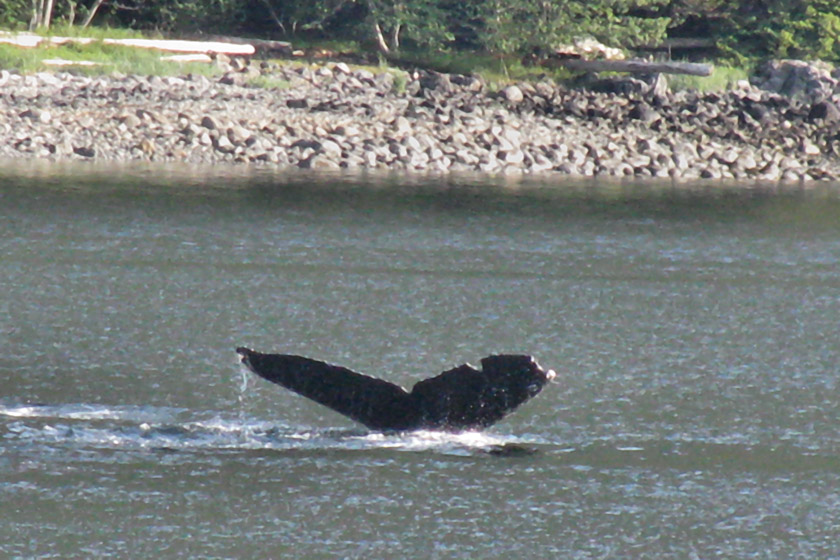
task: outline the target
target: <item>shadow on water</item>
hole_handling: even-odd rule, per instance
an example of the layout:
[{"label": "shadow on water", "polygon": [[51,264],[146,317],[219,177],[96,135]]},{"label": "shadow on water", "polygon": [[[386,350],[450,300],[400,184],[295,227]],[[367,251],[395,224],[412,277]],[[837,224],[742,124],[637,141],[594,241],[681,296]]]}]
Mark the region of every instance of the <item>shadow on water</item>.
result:
[{"label": "shadow on water", "polygon": [[783,184],[705,181],[678,183],[667,180],[621,180],[559,176],[491,176],[471,174],[453,174],[444,176],[357,172],[319,172],[299,170],[276,170],[246,166],[194,166],[138,163],[96,164],[73,162],[10,162],[0,166],[0,180],[5,186],[5,196],[15,192],[16,185],[31,195],[35,180],[39,189],[72,197],[91,195],[94,204],[108,204],[130,197],[133,203],[161,204],[161,199],[207,198],[229,200],[232,210],[260,214],[283,210],[316,208],[325,215],[335,211],[378,209],[396,211],[487,212],[555,218],[596,217],[635,219],[768,219],[777,223],[801,218],[804,212],[810,220],[833,223],[840,212],[840,183]]}]

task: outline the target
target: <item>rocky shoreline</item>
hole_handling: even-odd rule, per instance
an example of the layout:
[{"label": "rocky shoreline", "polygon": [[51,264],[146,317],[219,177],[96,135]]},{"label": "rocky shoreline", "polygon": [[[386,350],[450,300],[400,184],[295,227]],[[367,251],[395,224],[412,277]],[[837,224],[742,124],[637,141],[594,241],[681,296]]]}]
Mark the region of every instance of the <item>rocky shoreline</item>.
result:
[{"label": "rocky shoreline", "polygon": [[[773,181],[840,180],[840,78],[823,69],[789,60],[756,79],[762,88],[744,83],[732,91],[719,93],[669,92],[660,80],[619,79],[592,84],[588,89],[570,89],[551,83],[518,84],[493,93],[477,78],[420,71],[404,75],[350,68],[341,62],[318,67],[234,63],[220,78],[185,77],[87,76],[63,72],[22,75],[0,70],[0,158],[69,158],[105,161],[147,161],[205,163],[237,162],[270,166],[328,169],[381,169],[427,173],[461,172],[551,174],[576,176],[661,177],[679,180],[722,179]],[[266,83],[282,81],[282,87],[253,87],[246,83],[256,78]],[[801,87],[790,84],[797,71]]]}]

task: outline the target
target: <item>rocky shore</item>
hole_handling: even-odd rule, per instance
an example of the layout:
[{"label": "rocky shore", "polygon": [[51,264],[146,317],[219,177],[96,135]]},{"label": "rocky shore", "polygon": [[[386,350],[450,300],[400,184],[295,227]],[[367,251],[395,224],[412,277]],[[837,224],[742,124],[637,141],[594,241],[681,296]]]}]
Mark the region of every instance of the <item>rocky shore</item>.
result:
[{"label": "rocky shore", "polygon": [[[735,179],[757,181],[840,180],[840,77],[821,67],[790,61],[770,68],[754,82],[724,93],[670,92],[660,79],[621,79],[595,83],[587,89],[570,89],[549,82],[509,86],[501,91],[490,91],[478,78],[421,71],[407,74],[353,69],[340,62],[319,67],[234,64],[219,79],[200,76],[169,77],[111,76],[92,77],[64,72],[23,75],[0,70],[0,158],[67,158],[109,160],[180,161],[194,163],[240,162],[280,167],[378,169],[424,172],[548,173],[587,176]],[[254,80],[262,81],[262,88],[247,84]]]}]

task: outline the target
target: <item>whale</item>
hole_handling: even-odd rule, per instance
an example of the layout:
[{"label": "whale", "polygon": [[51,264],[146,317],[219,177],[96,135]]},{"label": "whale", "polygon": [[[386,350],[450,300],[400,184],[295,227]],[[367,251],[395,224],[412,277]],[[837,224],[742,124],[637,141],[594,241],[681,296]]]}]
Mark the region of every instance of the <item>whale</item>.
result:
[{"label": "whale", "polygon": [[537,395],[556,375],[552,369],[545,370],[531,355],[505,354],[493,355],[483,358],[479,370],[467,363],[416,383],[410,392],[396,384],[322,361],[291,354],[262,353],[246,347],[240,347],[236,349],[242,364],[258,376],[323,405],[374,431],[400,431],[431,430],[455,432],[480,430],[494,424]]}]

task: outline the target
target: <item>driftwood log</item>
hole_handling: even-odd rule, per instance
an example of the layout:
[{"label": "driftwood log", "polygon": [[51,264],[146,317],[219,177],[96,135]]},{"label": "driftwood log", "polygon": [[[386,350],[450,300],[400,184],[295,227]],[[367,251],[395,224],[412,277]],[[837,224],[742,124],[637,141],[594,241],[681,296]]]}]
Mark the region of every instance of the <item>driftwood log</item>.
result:
[{"label": "driftwood log", "polygon": [[240,45],[244,44],[253,46],[259,54],[276,54],[288,56],[292,54],[293,48],[291,42],[274,40],[218,35],[209,35],[204,38],[213,41]]}]

